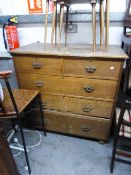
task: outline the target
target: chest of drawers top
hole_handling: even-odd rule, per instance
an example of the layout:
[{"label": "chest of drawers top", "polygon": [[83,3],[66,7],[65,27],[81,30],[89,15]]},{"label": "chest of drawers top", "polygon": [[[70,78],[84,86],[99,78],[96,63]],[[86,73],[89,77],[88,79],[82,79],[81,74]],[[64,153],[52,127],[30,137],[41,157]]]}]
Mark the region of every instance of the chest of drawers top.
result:
[{"label": "chest of drawers top", "polygon": [[99,49],[98,47],[96,52],[92,52],[92,46],[90,45],[68,45],[67,47],[63,46],[62,45],[60,49],[58,46],[57,46],[52,49],[51,50],[51,45],[49,44],[45,46],[44,44],[40,43],[35,43],[31,44],[21,47],[10,52],[13,55],[31,55],[35,56],[36,55],[37,57],[42,56],[57,56],[57,58],[66,57],[70,58],[71,57],[75,57],[76,59],[80,57],[87,58],[96,58],[109,59],[107,58],[114,59],[127,59],[128,57],[120,47],[121,46],[109,46],[109,48],[108,52],[104,51],[101,51],[100,47]]}]

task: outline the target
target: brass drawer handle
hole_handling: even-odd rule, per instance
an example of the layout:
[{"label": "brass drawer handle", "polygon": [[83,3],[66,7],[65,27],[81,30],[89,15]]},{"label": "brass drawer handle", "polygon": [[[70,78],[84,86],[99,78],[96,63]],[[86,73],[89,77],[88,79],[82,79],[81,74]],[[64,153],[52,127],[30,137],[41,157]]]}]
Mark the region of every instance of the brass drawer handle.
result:
[{"label": "brass drawer handle", "polygon": [[40,69],[42,66],[42,64],[40,63],[33,62],[32,65],[33,68],[36,69]]},{"label": "brass drawer handle", "polygon": [[86,72],[90,73],[94,73],[96,70],[96,66],[87,66],[85,67],[86,71]]},{"label": "brass drawer handle", "polygon": [[91,112],[91,111],[93,108],[85,106],[82,107],[82,108],[84,112]]},{"label": "brass drawer handle", "polygon": [[93,93],[92,92],[94,91],[94,87],[90,86],[85,86],[87,87],[84,87],[85,92]]},{"label": "brass drawer handle", "polygon": [[43,87],[44,83],[40,81],[36,81],[35,83],[37,87]]},{"label": "brass drawer handle", "polygon": [[85,125],[83,125],[82,127],[81,125],[81,130],[85,132],[89,132],[91,129],[91,128]]}]

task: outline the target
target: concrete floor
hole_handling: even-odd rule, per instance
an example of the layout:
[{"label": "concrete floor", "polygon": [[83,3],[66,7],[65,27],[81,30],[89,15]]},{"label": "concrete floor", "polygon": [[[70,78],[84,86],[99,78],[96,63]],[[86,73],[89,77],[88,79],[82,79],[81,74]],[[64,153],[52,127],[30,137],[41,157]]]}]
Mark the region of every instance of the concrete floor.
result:
[{"label": "concrete floor", "polygon": [[[44,137],[42,132],[41,131],[42,136],[42,140],[41,144],[37,147],[32,149],[30,149],[29,156],[32,172],[32,175],[110,175],[110,173],[109,169],[111,156],[112,146],[112,141],[110,141],[106,144],[102,145],[95,141],[88,140],[71,137],[60,135],[48,133],[46,138]],[[117,162],[116,161],[113,175],[127,175],[131,174],[131,165],[124,164],[122,163]],[[29,173],[28,172],[25,168],[26,164],[24,156],[24,152],[22,154],[15,158],[19,171],[22,175],[26,175]],[[30,143],[37,142],[38,138],[36,134],[30,136],[27,132],[26,135],[26,140],[27,144]]]}]

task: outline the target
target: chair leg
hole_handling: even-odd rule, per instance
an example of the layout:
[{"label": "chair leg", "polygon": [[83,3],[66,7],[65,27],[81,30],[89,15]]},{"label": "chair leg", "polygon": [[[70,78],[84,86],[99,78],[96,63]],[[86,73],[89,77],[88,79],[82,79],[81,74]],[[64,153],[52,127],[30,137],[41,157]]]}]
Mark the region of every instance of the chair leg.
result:
[{"label": "chair leg", "polygon": [[39,100],[40,114],[41,118],[42,126],[44,133],[45,137],[47,135],[46,132],[44,120],[44,115],[42,106],[41,97],[39,93]]},{"label": "chair leg", "polygon": [[60,26],[59,35],[59,39],[58,44],[59,42],[59,49],[61,45],[61,41],[62,29],[63,20],[64,10],[64,5],[62,3],[61,7],[60,18]]},{"label": "chair leg", "polygon": [[100,46],[102,50],[103,48],[104,34],[104,13],[103,0],[100,0]]},{"label": "chair leg", "polygon": [[112,155],[110,168],[110,172],[113,173],[114,166],[115,156],[117,148],[118,141],[119,137],[119,134],[120,128],[122,124],[125,111],[125,108],[126,102],[125,102],[122,107],[119,117],[118,123],[116,128],[115,133],[113,145]]},{"label": "chair leg", "polygon": [[65,47],[67,44],[67,32],[68,26],[69,14],[69,6],[67,6],[66,9],[66,22],[65,35]]},{"label": "chair leg", "polygon": [[22,126],[20,116],[19,115],[21,114],[17,114],[18,123],[20,130],[20,132],[23,144],[25,156],[28,168],[29,175],[30,173],[31,175],[31,170],[28,156],[26,145],[24,135]]},{"label": "chair leg", "polygon": [[106,0],[106,28],[105,39],[106,39],[105,43],[106,47],[106,51],[108,51],[109,37],[109,0]]},{"label": "chair leg", "polygon": [[93,44],[93,52],[95,52],[96,48],[96,11],[95,6],[96,8],[96,3],[92,3],[92,26],[93,34],[92,32]]},{"label": "chair leg", "polygon": [[12,127],[15,133],[17,132],[16,127],[15,129],[15,124],[13,119],[11,119]]},{"label": "chair leg", "polygon": [[54,2],[54,9],[52,22],[52,26],[51,39],[51,49],[53,49],[54,43],[54,33],[55,29],[56,15],[56,2]]}]

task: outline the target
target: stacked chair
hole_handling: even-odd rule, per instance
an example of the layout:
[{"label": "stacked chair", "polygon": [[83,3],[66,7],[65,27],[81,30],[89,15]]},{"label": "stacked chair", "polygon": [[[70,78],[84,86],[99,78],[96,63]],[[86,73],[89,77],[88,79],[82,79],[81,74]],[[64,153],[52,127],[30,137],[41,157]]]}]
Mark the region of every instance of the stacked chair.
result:
[{"label": "stacked chair", "polygon": [[[54,35],[58,34],[55,32],[57,27],[57,4],[61,5],[60,6],[60,10],[59,27],[59,33],[58,46],[60,49],[61,41],[62,30],[64,11],[64,7],[66,7],[66,18],[65,37],[65,45],[67,45],[67,32],[69,16],[69,9],[72,4],[77,4],[86,3],[84,4],[90,3],[92,7],[92,42],[93,47],[92,48],[94,52],[96,49],[96,4],[99,3],[100,9],[99,11],[100,15],[100,45],[102,50],[108,50],[109,34],[109,0],[106,0],[106,10],[105,8],[106,15],[104,15],[104,6],[103,4],[104,0],[52,0],[54,4],[54,8],[52,20],[52,24],[51,41],[51,46],[53,49],[54,43]],[[46,0],[47,4],[46,12],[45,29],[45,45],[46,43],[47,30],[48,18],[49,0]],[[103,18],[107,17],[106,18],[106,19]],[[56,40],[55,42],[57,42]]]},{"label": "stacked chair", "polygon": [[120,137],[124,137],[128,138],[129,143],[130,142],[131,136],[131,117],[130,113],[131,109],[131,87],[129,87],[131,64],[131,33],[126,29],[131,29],[131,17],[130,12],[131,4],[131,0],[127,0],[127,7],[126,14],[124,22],[124,28],[122,42],[122,47],[125,51],[128,54],[129,58],[126,63],[126,67],[123,72],[123,77],[120,90],[119,90],[117,102],[116,106],[120,109],[120,113],[118,117],[116,115],[116,125],[114,135],[114,140],[112,154],[110,169],[110,172],[113,173],[114,165],[114,163],[115,159],[117,161],[126,163],[131,164],[131,161],[129,161],[124,159],[116,158],[116,154],[117,155],[124,157],[131,158],[131,153],[128,151],[118,149],[118,142]]}]

